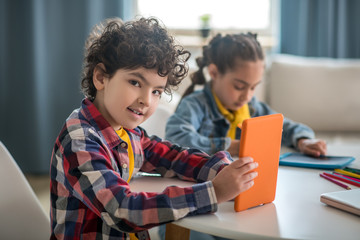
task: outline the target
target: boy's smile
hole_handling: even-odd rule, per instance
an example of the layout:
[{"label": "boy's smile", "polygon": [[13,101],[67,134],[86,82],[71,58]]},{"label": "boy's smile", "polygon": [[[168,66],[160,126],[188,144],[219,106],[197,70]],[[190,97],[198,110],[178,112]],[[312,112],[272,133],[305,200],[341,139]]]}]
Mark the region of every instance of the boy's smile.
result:
[{"label": "boy's smile", "polygon": [[160,97],[165,88],[167,81],[167,77],[160,77],[155,69],[147,69],[143,68],[131,69],[121,69],[117,70],[113,77],[109,78],[103,73],[104,66],[101,63],[94,71],[94,75],[93,79],[97,92],[94,102],[95,105],[103,116],[116,131],[122,127],[132,129],[138,126],[153,114],[159,102]]},{"label": "boy's smile", "polygon": [[128,108],[128,109],[138,115],[143,115],[143,113],[139,111],[137,111],[131,108]]}]

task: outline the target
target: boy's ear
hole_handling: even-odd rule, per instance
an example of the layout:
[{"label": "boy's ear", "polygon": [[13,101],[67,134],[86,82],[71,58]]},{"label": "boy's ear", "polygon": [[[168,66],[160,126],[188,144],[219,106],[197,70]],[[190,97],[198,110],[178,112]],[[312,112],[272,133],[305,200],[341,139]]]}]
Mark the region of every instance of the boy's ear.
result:
[{"label": "boy's ear", "polygon": [[210,64],[209,64],[207,68],[208,68],[208,71],[211,78],[213,80],[217,78],[219,71],[218,73],[218,69],[216,65],[212,63]]},{"label": "boy's ear", "polygon": [[93,83],[96,89],[99,90],[103,89],[104,85],[105,75],[105,69],[106,69],[103,63],[100,63],[96,65],[93,71]]}]

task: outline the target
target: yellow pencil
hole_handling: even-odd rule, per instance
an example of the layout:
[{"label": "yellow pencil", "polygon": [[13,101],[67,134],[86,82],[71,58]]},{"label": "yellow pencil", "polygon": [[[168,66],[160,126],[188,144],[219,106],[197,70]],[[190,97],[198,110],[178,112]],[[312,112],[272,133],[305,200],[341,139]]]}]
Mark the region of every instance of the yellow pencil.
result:
[{"label": "yellow pencil", "polygon": [[334,171],[339,173],[345,175],[353,177],[360,179],[360,174],[358,174],[350,172],[340,169],[335,169]]}]

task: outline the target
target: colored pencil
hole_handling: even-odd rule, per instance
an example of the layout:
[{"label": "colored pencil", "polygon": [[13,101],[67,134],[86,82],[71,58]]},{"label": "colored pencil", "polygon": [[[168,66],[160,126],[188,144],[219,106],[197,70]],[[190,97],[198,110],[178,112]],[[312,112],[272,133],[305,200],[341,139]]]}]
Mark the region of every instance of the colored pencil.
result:
[{"label": "colored pencil", "polygon": [[354,181],[360,183],[360,179],[355,178],[345,175],[335,172],[333,172],[333,174],[346,178]]},{"label": "colored pencil", "polygon": [[332,182],[348,190],[350,190],[352,189],[348,186],[336,180],[321,173],[320,172],[320,176],[326,179],[327,180]]},{"label": "colored pencil", "polygon": [[346,167],[345,166],[344,170],[350,172],[358,174],[360,174],[360,169]]},{"label": "colored pencil", "polygon": [[327,176],[341,181],[344,182],[348,183],[352,185],[360,187],[360,182],[357,182],[353,180],[348,179],[344,177],[332,174],[326,173],[324,172],[323,174]]},{"label": "colored pencil", "polygon": [[360,179],[360,174],[357,174],[350,172],[340,169],[336,169],[333,171],[349,176],[354,177]]}]

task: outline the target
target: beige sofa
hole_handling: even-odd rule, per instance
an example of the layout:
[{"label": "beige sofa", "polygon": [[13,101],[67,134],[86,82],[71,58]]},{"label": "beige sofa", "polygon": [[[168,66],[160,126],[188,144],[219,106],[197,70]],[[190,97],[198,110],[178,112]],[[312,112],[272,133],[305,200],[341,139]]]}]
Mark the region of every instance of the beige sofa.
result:
[{"label": "beige sofa", "polygon": [[321,58],[302,57],[287,55],[276,55],[271,58],[271,63],[267,72],[266,85],[266,99],[270,106],[290,118],[308,125],[316,131],[360,131],[360,60],[352,60]]}]

